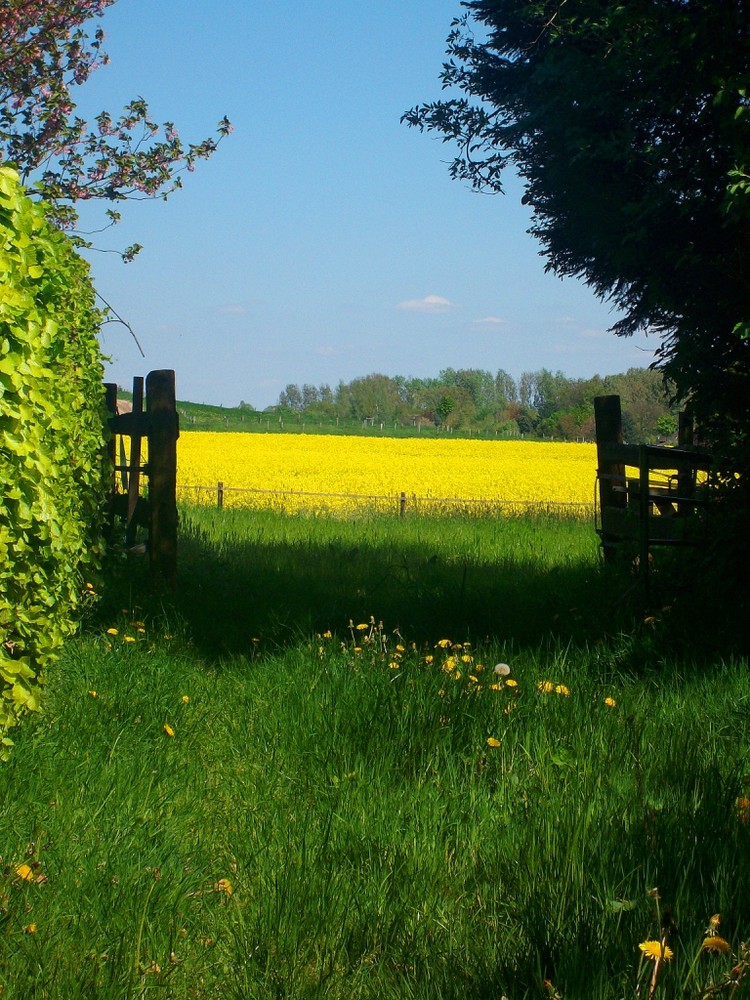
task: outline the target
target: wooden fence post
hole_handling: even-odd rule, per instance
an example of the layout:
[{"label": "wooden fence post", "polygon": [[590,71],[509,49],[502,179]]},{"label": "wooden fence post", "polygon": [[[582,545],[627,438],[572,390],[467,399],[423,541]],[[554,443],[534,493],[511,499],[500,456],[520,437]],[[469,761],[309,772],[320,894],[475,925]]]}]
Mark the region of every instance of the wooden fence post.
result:
[{"label": "wooden fence post", "polygon": [[639,573],[644,600],[647,607],[650,601],[649,574],[650,523],[651,507],[649,492],[649,469],[648,446],[641,444],[639,448]]},{"label": "wooden fence post", "polygon": [[[695,434],[692,410],[688,407],[678,415],[678,449],[693,449],[695,445]],[[693,469],[686,467],[678,468],[677,483],[677,492],[681,498],[692,498],[695,493],[696,474]],[[691,514],[693,510],[690,504],[677,504],[677,516],[685,516]]]},{"label": "wooden fence post", "polygon": [[218,509],[222,509],[224,505],[224,484],[221,480],[217,484],[217,503]]},{"label": "wooden fence post", "polygon": [[125,543],[126,548],[132,546],[135,540],[136,526],[135,512],[140,496],[140,483],[142,440],[144,379],[140,375],[133,378],[132,401],[132,423],[130,433],[130,452],[128,464],[129,468],[127,487],[128,498]]},{"label": "wooden fence post", "polygon": [[157,370],[149,373],[146,379],[146,396],[149,425],[148,437],[149,453],[148,457],[150,524],[150,561],[153,577],[171,588],[175,586],[176,576],[178,516],[176,502],[177,443],[179,433],[175,391],[175,374],[173,370]]},{"label": "wooden fence post", "polygon": [[[627,504],[625,469],[624,464],[611,461],[602,455],[607,445],[616,444],[621,445],[623,441],[621,403],[619,395],[597,396],[594,400],[598,464],[600,512],[607,507],[616,507],[625,508]],[[605,561],[610,562],[615,558],[616,548],[613,538],[602,531],[602,544]]]},{"label": "wooden fence post", "polygon": [[401,491],[400,498],[400,507],[399,512],[401,518],[404,518],[406,513],[406,493]]}]

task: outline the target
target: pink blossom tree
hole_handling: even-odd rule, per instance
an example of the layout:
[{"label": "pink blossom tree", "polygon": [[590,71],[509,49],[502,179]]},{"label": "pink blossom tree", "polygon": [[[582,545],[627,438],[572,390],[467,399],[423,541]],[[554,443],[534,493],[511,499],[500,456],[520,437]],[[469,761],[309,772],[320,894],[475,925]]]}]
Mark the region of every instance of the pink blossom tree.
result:
[{"label": "pink blossom tree", "polygon": [[[164,198],[181,186],[181,173],[193,170],[197,160],[208,158],[232,128],[226,117],[218,123],[216,135],[195,144],[184,144],[172,122],[157,125],[150,117],[148,106],[141,97],[128,103],[118,119],[104,111],[90,124],[77,115],[72,90],[86,81],[92,72],[109,61],[103,47],[104,35],[100,25],[89,25],[117,0],[0,0],[0,161],[16,166],[24,183],[52,206],[52,221],[68,229],[77,221],[76,202],[97,198],[116,203],[127,199]],[[111,225],[119,221],[120,214],[111,207],[106,213]],[[136,245],[125,250],[124,259],[131,259],[140,247]]]}]

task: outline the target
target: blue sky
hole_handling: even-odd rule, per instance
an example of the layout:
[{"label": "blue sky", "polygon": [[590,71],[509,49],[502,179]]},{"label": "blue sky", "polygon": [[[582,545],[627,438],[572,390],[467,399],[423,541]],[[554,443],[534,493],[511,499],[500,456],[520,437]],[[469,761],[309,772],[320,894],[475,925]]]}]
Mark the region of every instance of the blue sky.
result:
[{"label": "blue sky", "polygon": [[537,243],[528,236],[529,212],[520,204],[521,186],[511,178],[504,197],[479,194],[448,177],[449,147],[400,123],[400,115],[413,105],[440,97],[439,76],[451,19],[462,11],[458,0],[382,0],[364,5],[347,0],[271,0],[215,0],[195,6],[172,0],[119,0],[102,18],[111,64],[97,72],[78,93],[80,112],[90,116],[105,108],[113,113],[134,96],[145,97],[157,121],[173,120],[185,141],[200,141],[226,113],[236,128],[210,161],[201,163],[169,201],[125,204],[121,225],[96,239],[102,250],[140,242],[145,250],[127,266],[114,254],[90,252],[96,288],[135,329],[147,356],[143,360],[126,329],[107,324],[101,343],[112,359],[106,377],[127,386],[133,376],[157,368],[176,368],[179,398],[235,406],[242,400],[260,409],[275,402],[287,382],[336,383],[372,372],[430,377],[446,367],[504,368],[513,375],[545,367],[577,377],[612,373],[649,364],[656,340],[623,340],[605,332],[616,317],[582,283],[545,274]]}]

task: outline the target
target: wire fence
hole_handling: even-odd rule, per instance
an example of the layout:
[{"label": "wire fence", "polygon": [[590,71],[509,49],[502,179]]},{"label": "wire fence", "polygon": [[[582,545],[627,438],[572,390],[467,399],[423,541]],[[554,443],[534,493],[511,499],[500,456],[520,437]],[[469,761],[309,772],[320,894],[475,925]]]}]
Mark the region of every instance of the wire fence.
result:
[{"label": "wire fence", "polygon": [[579,519],[592,519],[595,514],[595,502],[570,502],[508,499],[510,498],[473,498],[408,494],[404,491],[397,494],[355,494],[334,492],[301,491],[235,487],[219,482],[214,485],[177,485],[178,499],[187,504],[235,509],[262,509],[288,513],[322,514],[348,516],[360,514],[383,513],[399,516],[440,516],[463,514],[475,517],[488,516],[532,514]]}]

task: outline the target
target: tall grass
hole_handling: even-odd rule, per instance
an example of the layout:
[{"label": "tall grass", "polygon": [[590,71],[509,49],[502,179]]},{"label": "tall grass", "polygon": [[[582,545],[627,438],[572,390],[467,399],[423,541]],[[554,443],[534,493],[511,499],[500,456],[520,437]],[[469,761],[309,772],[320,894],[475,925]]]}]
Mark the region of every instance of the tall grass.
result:
[{"label": "tall grass", "polygon": [[750,828],[742,803],[750,762],[748,665],[743,659],[692,658],[666,648],[661,622],[627,618],[629,578],[604,575],[590,533],[575,524],[515,520],[497,525],[382,522],[343,523],[184,511],[180,585],[175,605],[143,600],[136,571],[128,565],[50,680],[46,716],[20,733],[12,760],[0,774],[0,841],[5,868],[0,897],[0,980],[6,997],[420,998],[602,997],[636,996],[639,941],[660,936],[649,891],[656,887],[681,930],[659,988],[664,996],[701,996],[684,979],[720,978],[731,959],[705,955],[690,974],[695,949],[713,912],[736,955],[750,928]]}]

